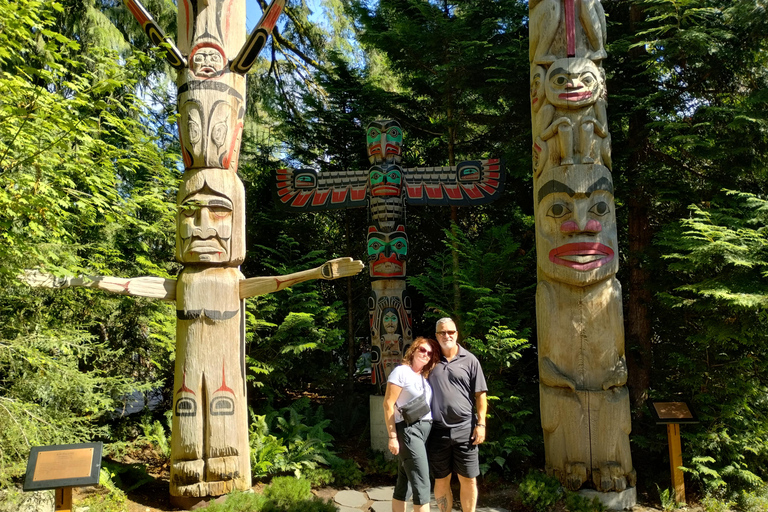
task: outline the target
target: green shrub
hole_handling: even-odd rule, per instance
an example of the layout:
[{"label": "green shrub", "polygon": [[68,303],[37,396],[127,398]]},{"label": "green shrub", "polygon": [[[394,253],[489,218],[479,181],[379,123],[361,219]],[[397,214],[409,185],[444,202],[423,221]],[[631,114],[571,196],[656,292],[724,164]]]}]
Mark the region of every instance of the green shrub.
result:
[{"label": "green shrub", "polygon": [[271,483],[264,491],[264,496],[271,502],[278,507],[278,510],[287,509],[293,504],[302,501],[308,500],[312,497],[311,488],[311,484],[307,479],[284,476],[274,478]]},{"label": "green shrub", "polygon": [[748,491],[743,491],[738,496],[736,502],[738,509],[744,512],[763,512],[768,510],[768,486],[763,486],[754,490]]},{"label": "green shrub", "polygon": [[222,503],[214,503],[205,508],[205,512],[260,512],[264,509],[268,499],[263,495],[250,492],[234,492]]},{"label": "green shrub", "polygon": [[303,472],[302,477],[310,482],[312,488],[322,487],[330,485],[335,482],[333,471],[329,469],[321,467],[318,467],[313,469],[309,469]]},{"label": "green shrub", "polygon": [[398,469],[398,462],[397,458],[387,460],[383,453],[370,451],[368,457],[367,463],[364,469],[364,474],[369,475],[396,476]]},{"label": "green shrub", "polygon": [[139,439],[149,443],[156,451],[167,459],[170,459],[171,447],[171,433],[172,411],[167,411],[165,415],[168,428],[166,429],[160,421],[154,420],[151,424],[148,417],[143,418],[140,426],[144,435]]},{"label": "green shrub", "polygon": [[602,512],[606,511],[606,508],[600,500],[596,496],[591,500],[574,492],[567,492],[565,499],[565,508],[570,512]]},{"label": "green shrub", "polygon": [[337,512],[337,506],[330,500],[323,500],[318,497],[314,496],[310,499],[304,500],[290,504],[285,508],[280,508],[275,505],[274,502],[268,501],[265,505],[261,512]]},{"label": "green shrub", "polygon": [[89,512],[123,512],[127,511],[126,495],[124,491],[117,487],[113,479],[116,475],[107,468],[102,468],[99,477],[99,488],[94,491],[78,502],[78,507],[88,507]]},{"label": "green shrub", "polygon": [[703,498],[701,503],[705,512],[730,512],[735,503],[724,498],[724,497],[713,494],[709,494]]},{"label": "green shrub", "polygon": [[140,463],[126,464],[114,462],[103,459],[100,480],[100,485],[110,488],[118,488],[126,492],[129,492],[142,486],[147,483],[154,481],[154,478],[147,473],[145,465]]},{"label": "green shrub", "polygon": [[351,487],[361,484],[363,477],[363,473],[358,465],[354,460],[339,458],[337,457],[331,461],[331,469],[333,476],[333,480],[336,485],[346,487]]},{"label": "green shrub", "polygon": [[668,488],[662,491],[657,484],[657,488],[659,495],[660,503],[663,511],[668,512],[674,510],[678,508],[678,503],[674,492]]},{"label": "green shrub", "polygon": [[562,496],[563,492],[559,481],[538,471],[530,471],[522,481],[519,487],[519,492],[522,503],[526,506],[538,512],[544,512],[550,510]]},{"label": "green shrub", "polygon": [[288,407],[262,415],[256,415],[251,411],[250,439],[252,472],[255,478],[292,472],[297,478],[303,476],[305,472],[314,470],[321,465],[327,466],[336,457],[332,447],[333,436],[325,431],[331,421],[323,418],[322,407],[315,412],[311,411],[309,398],[300,398]]}]

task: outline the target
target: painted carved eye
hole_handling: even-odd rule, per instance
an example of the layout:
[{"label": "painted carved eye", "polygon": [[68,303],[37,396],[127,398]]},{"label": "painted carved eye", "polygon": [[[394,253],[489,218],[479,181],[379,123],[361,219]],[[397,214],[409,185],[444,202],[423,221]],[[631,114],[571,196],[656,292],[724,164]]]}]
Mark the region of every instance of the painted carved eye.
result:
[{"label": "painted carved eye", "polygon": [[556,86],[560,87],[565,85],[569,82],[567,75],[563,74],[559,74],[559,75],[554,76],[551,81]]},{"label": "painted carved eye", "polygon": [[401,134],[399,129],[397,128],[391,128],[389,132],[389,136],[392,138],[398,138]]},{"label": "painted carved eye", "polygon": [[560,203],[556,203],[551,206],[547,212],[547,216],[555,218],[560,218],[566,215],[572,211],[564,205]]},{"label": "painted carved eye", "polygon": [[227,122],[220,122],[215,125],[212,132],[211,136],[214,143],[219,147],[223,146],[226,138],[227,132]]},{"label": "painted carved eye", "polygon": [[374,172],[370,174],[370,179],[372,183],[377,183],[381,181],[384,175],[380,172]]},{"label": "painted carved eye", "polygon": [[393,171],[388,174],[389,181],[394,182],[399,181],[400,176],[398,172],[397,171]]},{"label": "painted carved eye", "polygon": [[380,251],[383,246],[384,245],[380,242],[378,241],[374,241],[369,244],[369,249],[370,249],[376,252]]},{"label": "painted carved eye", "polygon": [[531,84],[531,89],[530,93],[531,97],[535,97],[537,94],[541,84],[539,77],[535,78]]},{"label": "painted carved eye", "polygon": [[595,77],[590,73],[584,73],[580,78],[581,80],[586,86],[591,87],[592,85],[595,81]]},{"label": "painted carved eye", "polygon": [[188,132],[190,141],[192,144],[196,144],[200,141],[201,137],[201,132],[200,125],[196,122],[190,119],[188,123]]},{"label": "painted carved eye", "polygon": [[368,138],[372,140],[377,140],[380,136],[380,131],[376,129],[373,128],[369,130],[368,134]]},{"label": "painted carved eye", "polygon": [[394,245],[394,249],[397,251],[401,251],[407,247],[405,243],[402,241],[397,241]]},{"label": "painted carved eye", "polygon": [[609,213],[609,207],[606,202],[600,201],[591,207],[589,211],[590,212],[600,216],[603,216]]},{"label": "painted carved eye", "polygon": [[231,209],[221,206],[209,206],[209,210],[215,217],[220,218],[224,218],[228,217],[231,213]]}]

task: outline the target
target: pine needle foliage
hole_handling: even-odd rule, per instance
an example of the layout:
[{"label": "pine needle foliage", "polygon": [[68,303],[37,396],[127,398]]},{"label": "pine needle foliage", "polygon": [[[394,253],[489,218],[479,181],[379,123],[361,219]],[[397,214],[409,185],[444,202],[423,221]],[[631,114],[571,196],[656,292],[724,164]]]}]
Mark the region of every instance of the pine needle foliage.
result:
[{"label": "pine needle foliage", "polygon": [[0,4],[0,272],[0,475],[7,479],[21,474],[30,446],[93,440],[109,440],[112,415],[127,394],[157,386],[167,371],[173,336],[168,326],[174,315],[167,305],[122,297],[109,297],[87,290],[46,291],[30,289],[16,278],[26,268],[41,267],[54,274],[167,275],[174,271],[171,261],[174,202],[171,192],[176,188],[175,157],[157,144],[157,138],[147,132],[145,118],[148,109],[136,94],[146,57],[125,53],[121,62],[114,50],[95,45],[85,54],[79,42],[60,31],[64,6],[57,2],[22,0]]},{"label": "pine needle foliage", "polygon": [[691,205],[689,217],[667,227],[659,237],[659,245],[664,248],[669,277],[677,283],[659,294],[660,301],[674,313],[678,321],[667,326],[664,336],[677,341],[659,345],[656,359],[657,371],[668,375],[666,382],[658,386],[657,392],[672,392],[689,401],[702,419],[702,428],[688,435],[688,442],[693,445],[690,472],[710,488],[733,484],[737,488],[749,488],[767,477],[765,469],[768,458],[768,430],[765,420],[768,415],[768,290],[768,203],[763,197],[743,192],[724,191],[710,203]]}]

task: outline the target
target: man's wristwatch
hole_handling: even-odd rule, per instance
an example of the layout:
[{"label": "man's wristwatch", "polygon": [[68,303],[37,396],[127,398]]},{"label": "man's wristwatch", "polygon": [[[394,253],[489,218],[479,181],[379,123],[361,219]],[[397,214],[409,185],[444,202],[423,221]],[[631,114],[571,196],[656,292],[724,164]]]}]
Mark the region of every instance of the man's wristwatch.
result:
[{"label": "man's wristwatch", "polygon": [[481,427],[485,428],[487,426],[484,424],[478,424],[480,423],[476,424],[476,427]]}]

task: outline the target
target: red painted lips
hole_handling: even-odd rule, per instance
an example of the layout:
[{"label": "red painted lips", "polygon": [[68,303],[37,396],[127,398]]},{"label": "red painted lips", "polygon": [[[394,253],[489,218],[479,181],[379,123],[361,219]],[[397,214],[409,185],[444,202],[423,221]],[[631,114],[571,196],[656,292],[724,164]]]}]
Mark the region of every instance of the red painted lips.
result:
[{"label": "red painted lips", "polygon": [[562,265],[568,267],[581,271],[588,271],[599,267],[612,261],[615,253],[611,248],[603,244],[587,242],[565,244],[550,251],[549,256],[550,261],[558,265]]},{"label": "red painted lips", "polygon": [[578,92],[562,93],[558,96],[559,98],[571,101],[580,101],[586,99],[591,98],[592,94],[592,91],[586,91],[584,92]]}]

